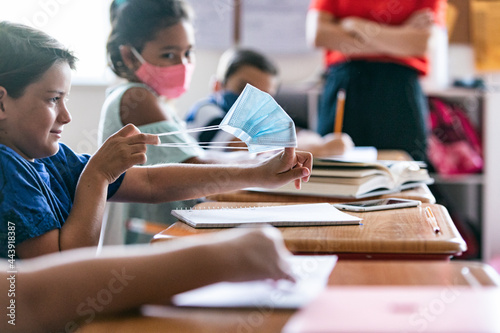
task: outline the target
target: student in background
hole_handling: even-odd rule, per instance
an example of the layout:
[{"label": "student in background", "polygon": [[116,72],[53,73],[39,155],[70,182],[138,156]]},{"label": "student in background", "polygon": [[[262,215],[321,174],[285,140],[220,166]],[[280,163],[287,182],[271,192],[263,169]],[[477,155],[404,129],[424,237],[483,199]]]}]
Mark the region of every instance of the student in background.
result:
[{"label": "student in background", "polygon": [[[181,240],[174,240],[154,246],[147,245],[128,247],[107,247],[96,258],[95,251],[88,249],[73,250],[55,255],[48,255],[15,263],[17,274],[7,273],[13,270],[5,260],[0,260],[0,302],[5,313],[0,323],[0,332],[75,332],[79,326],[91,323],[97,315],[116,314],[134,309],[144,304],[168,303],[173,295],[221,281],[237,282],[270,279],[275,280],[286,279],[294,281],[286,259],[289,255],[276,228],[252,229],[239,228],[203,236],[186,237]],[[15,300],[13,316],[10,308]],[[15,295],[8,292],[14,289]]]},{"label": "student in background", "polygon": [[[183,0],[114,0],[110,6],[111,30],[107,43],[107,49],[109,66],[118,77],[124,79],[124,83],[110,89],[102,109],[98,140],[100,145],[125,124],[133,124],[142,132],[156,134],[186,130],[185,122],[178,118],[174,103],[189,87],[191,78],[195,65],[195,52],[194,28],[192,22],[192,8]],[[162,137],[162,143],[186,143],[191,146],[177,147],[149,147],[147,153],[147,164],[152,165],[160,163],[254,163],[260,160],[247,152],[224,153],[220,151],[203,151],[188,133],[181,133]],[[170,214],[172,209],[190,208],[198,202],[192,200],[158,204],[129,203],[121,207],[122,221],[111,222],[117,207],[110,207],[110,228],[115,223],[122,223],[129,218],[139,218],[145,220],[170,224],[177,220]]]},{"label": "student in background", "polygon": [[271,158],[252,165],[217,165],[165,164],[152,167],[135,167],[146,162],[146,150],[148,145],[156,145],[160,141],[156,135],[142,133],[133,125],[127,125],[107,139],[93,156],[77,154],[59,141],[64,127],[72,118],[65,105],[70,91],[71,73],[76,60],[72,53],[48,35],[22,25],[0,22],[0,130],[0,257],[10,257],[13,245],[17,257],[27,258],[74,248],[96,246],[99,238],[106,200],[125,202],[147,202],[151,203],[190,199],[251,186],[278,187],[296,179],[295,186],[300,187],[300,180],[307,180],[312,166],[312,156],[308,153],[295,153],[293,148],[288,148]]},{"label": "student in background", "polygon": [[401,149],[406,151],[418,160],[425,160],[427,128],[426,122],[428,110],[427,102],[419,83],[419,76],[427,73],[429,69],[428,60],[426,55],[429,38],[435,25],[444,25],[444,15],[446,0],[417,0],[403,1],[381,0],[312,0],[307,19],[307,36],[310,43],[325,50],[326,79],[318,114],[318,133],[327,134],[334,124],[337,93],[342,88],[346,91],[344,121],[344,131],[349,134],[358,146],[374,146],[379,149]]},{"label": "student in background", "polygon": [[[223,53],[219,61],[215,77],[211,84],[213,93],[206,99],[195,104],[187,115],[186,120],[188,128],[195,128],[216,125],[220,123],[245,87],[247,83],[271,95],[276,95],[278,83],[278,68],[271,60],[261,53],[250,49],[232,48]],[[344,133],[335,134],[331,132],[322,137],[315,132],[303,129],[298,129],[297,137],[299,149],[309,151],[315,156],[325,156],[342,154],[354,146],[350,137]],[[191,133],[198,142],[223,142],[234,141],[227,147],[244,145],[239,139],[222,130]]]}]

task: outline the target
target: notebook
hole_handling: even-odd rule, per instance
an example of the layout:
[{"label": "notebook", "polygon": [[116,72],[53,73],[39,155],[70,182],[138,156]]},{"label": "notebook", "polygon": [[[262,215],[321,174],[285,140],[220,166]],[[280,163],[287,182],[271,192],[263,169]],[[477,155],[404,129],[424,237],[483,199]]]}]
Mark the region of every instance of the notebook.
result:
[{"label": "notebook", "polygon": [[234,227],[244,225],[250,225],[269,224],[275,226],[315,226],[360,224],[361,218],[342,212],[331,205],[327,203],[313,203],[315,204],[286,205],[259,207],[231,208],[209,209],[172,210],[171,214],[180,220],[195,228],[223,228]]},{"label": "notebook", "polygon": [[283,280],[274,282],[261,280],[245,282],[221,282],[189,291],[173,296],[172,303],[178,306],[193,307],[242,308],[267,308],[296,309],[304,306],[317,297],[326,287],[328,279],[337,260],[337,256],[333,255],[310,256],[306,255],[292,256],[287,258],[292,270],[292,274],[296,279],[295,283]]}]

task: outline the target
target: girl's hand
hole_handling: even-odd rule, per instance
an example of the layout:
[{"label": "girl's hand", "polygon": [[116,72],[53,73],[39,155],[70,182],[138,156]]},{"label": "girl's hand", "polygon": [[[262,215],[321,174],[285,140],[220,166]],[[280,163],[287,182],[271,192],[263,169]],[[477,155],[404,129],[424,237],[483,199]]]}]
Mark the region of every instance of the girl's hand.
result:
[{"label": "girl's hand", "polygon": [[146,155],[147,145],[150,144],[155,145],[159,143],[159,139],[156,135],[146,134],[142,134],[134,125],[130,124],[125,126],[119,131],[107,139],[104,143],[89,161],[86,170],[91,169],[98,174],[103,176],[108,183],[112,183],[124,172],[131,167],[137,164],[144,164],[147,159]]},{"label": "girl's hand", "polygon": [[285,148],[283,151],[264,161],[257,168],[256,181],[260,183],[262,187],[270,188],[274,188],[282,186],[292,181],[295,181],[295,188],[300,189],[302,180],[307,182],[311,173],[312,167],[312,161],[313,157],[311,153],[300,151],[295,152],[295,148]]}]

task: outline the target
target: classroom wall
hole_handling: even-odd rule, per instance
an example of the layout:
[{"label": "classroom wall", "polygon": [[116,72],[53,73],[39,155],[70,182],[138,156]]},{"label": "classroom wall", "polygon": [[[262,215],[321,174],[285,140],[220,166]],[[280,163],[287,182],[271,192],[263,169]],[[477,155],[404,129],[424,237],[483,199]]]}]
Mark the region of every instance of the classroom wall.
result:
[{"label": "classroom wall", "polygon": [[[76,84],[72,86],[71,94],[68,106],[73,118],[72,122],[65,127],[61,140],[79,153],[93,153],[97,148],[97,131],[101,107],[105,98],[105,92],[109,85],[103,83],[87,84]],[[476,74],[474,68],[474,55],[470,45],[456,44],[444,48],[446,54],[444,62],[442,56],[436,53],[439,65],[435,67],[438,71],[440,66],[446,66],[444,72],[446,76],[443,82],[443,74],[432,74],[423,80],[424,85],[429,89],[443,88],[443,84],[449,83],[456,78],[473,78]],[[320,51],[311,51],[311,53],[294,55],[270,55],[279,66],[281,82],[284,85],[292,85],[317,80],[322,70],[322,56]],[[182,118],[192,104],[208,95],[210,91],[209,86],[210,79],[216,69],[218,60],[223,51],[197,50],[197,63],[190,90],[176,102],[177,109]],[[489,84],[500,84],[500,73],[490,73],[485,76],[485,81]]]}]

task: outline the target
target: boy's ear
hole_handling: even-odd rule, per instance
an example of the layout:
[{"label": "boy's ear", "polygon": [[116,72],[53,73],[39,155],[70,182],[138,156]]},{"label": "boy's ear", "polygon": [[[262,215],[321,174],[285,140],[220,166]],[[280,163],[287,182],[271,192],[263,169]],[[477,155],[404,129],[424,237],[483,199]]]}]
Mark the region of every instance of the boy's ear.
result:
[{"label": "boy's ear", "polygon": [[224,89],[224,86],[222,82],[213,76],[211,79],[210,86],[211,90],[214,92],[218,92]]},{"label": "boy's ear", "polygon": [[5,112],[4,103],[5,97],[7,96],[7,92],[5,88],[0,86],[0,111]]},{"label": "boy's ear", "polygon": [[127,67],[131,70],[135,70],[137,67],[137,63],[138,61],[132,52],[130,46],[126,45],[120,45],[119,48],[120,53],[124,64]]}]

